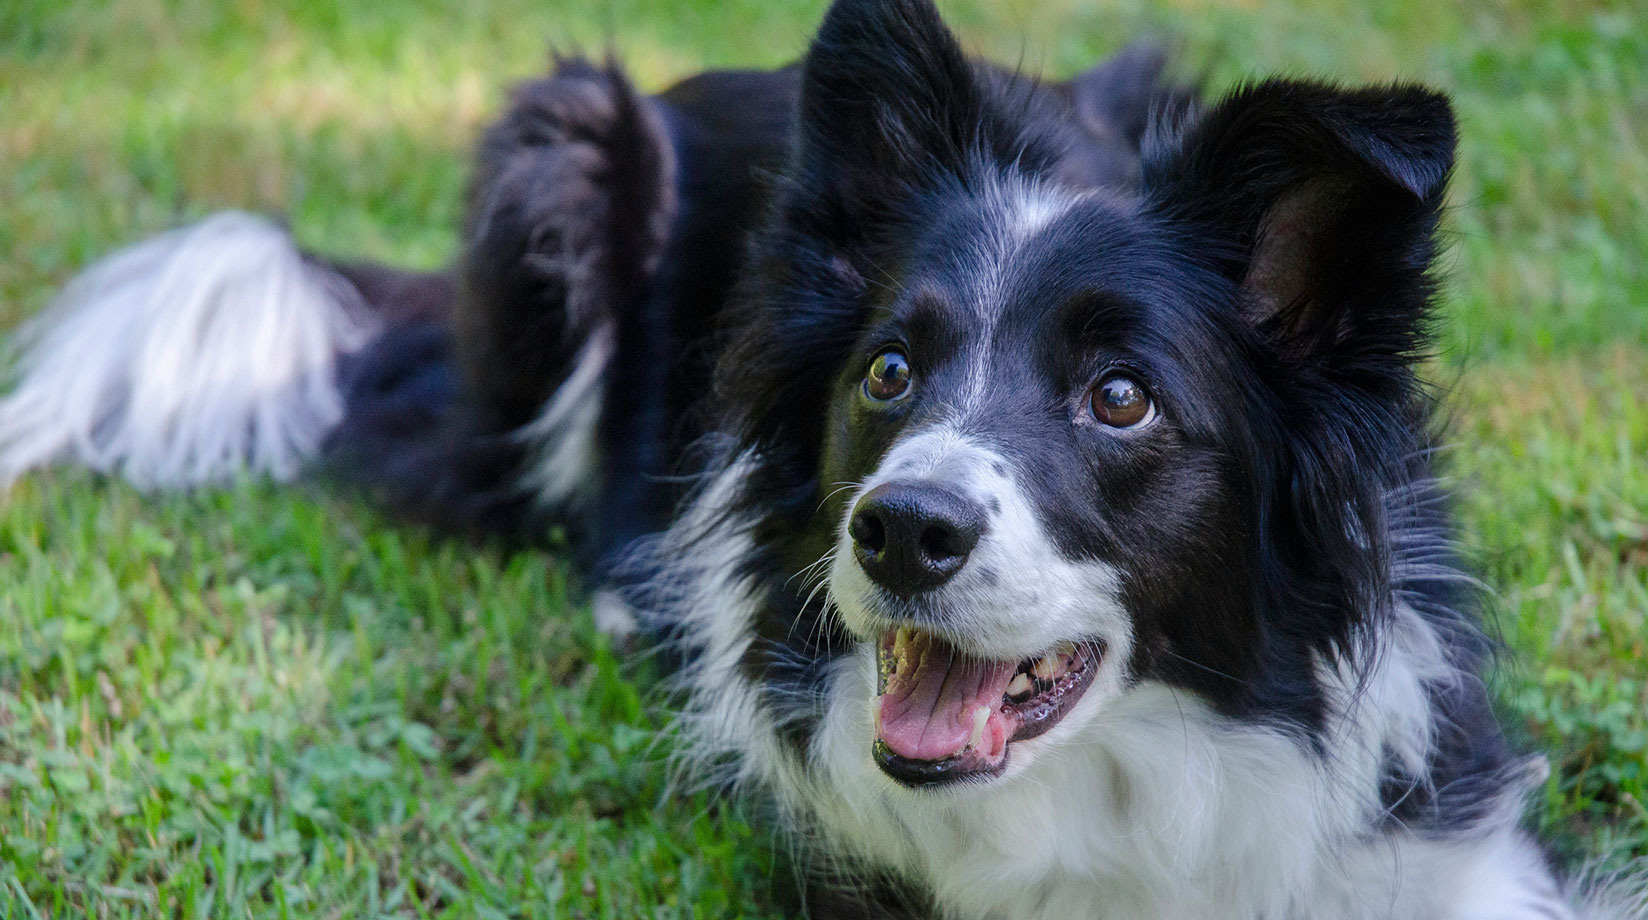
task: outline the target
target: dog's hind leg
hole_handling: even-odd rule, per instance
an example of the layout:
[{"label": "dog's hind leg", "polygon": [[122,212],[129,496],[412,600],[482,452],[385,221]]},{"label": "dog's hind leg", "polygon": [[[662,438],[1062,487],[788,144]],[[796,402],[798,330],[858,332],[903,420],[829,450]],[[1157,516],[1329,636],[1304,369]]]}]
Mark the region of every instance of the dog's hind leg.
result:
[{"label": "dog's hind leg", "polygon": [[617,69],[567,59],[549,77],[519,86],[505,115],[485,132],[478,150],[466,224],[456,336],[465,380],[480,409],[500,428],[515,428],[572,410],[553,404],[559,389],[594,389],[582,380],[612,347],[598,343],[644,294],[667,241],[674,206],[673,157],[666,133],[650,101],[636,93]]},{"label": "dog's hind leg", "polygon": [[518,86],[504,115],[486,130],[478,145],[451,317],[407,322],[347,362],[343,378],[350,412],[331,441],[331,468],[397,510],[449,529],[514,532],[529,538],[553,523],[563,525],[586,558],[601,554],[589,548],[590,516],[612,465],[601,460],[612,449],[602,423],[608,412],[608,379],[620,345],[619,331],[645,297],[669,231],[674,197],[672,149],[652,102],[636,94],[618,70],[569,59],[547,77]]},{"label": "dog's hind leg", "polygon": [[[513,486],[542,513],[573,528],[586,545],[601,521],[581,522],[603,491],[617,455],[641,446],[610,443],[625,425],[613,423],[609,379],[647,298],[670,235],[676,207],[674,150],[655,102],[637,94],[617,68],[566,59],[549,77],[517,87],[509,110],[481,138],[467,219],[459,305],[454,323],[458,356],[474,426],[481,434],[506,433],[522,454]],[[584,546],[587,558],[603,555],[601,546]],[[669,330],[656,327],[648,335],[666,337]],[[633,377],[622,382],[633,388],[644,384]]]}]

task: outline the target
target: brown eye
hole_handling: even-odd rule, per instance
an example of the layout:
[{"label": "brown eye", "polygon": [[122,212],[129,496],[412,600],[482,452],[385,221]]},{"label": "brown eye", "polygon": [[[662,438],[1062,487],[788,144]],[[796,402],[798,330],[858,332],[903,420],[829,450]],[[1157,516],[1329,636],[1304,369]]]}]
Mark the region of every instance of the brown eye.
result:
[{"label": "brown eye", "polygon": [[911,383],[911,372],[908,360],[901,350],[890,348],[878,354],[872,361],[867,373],[864,386],[867,396],[878,401],[892,401],[904,397],[909,391]]},{"label": "brown eye", "polygon": [[1104,378],[1091,392],[1091,408],[1097,420],[1108,426],[1121,429],[1140,428],[1155,418],[1155,410],[1149,395],[1142,386],[1127,376],[1117,374]]}]

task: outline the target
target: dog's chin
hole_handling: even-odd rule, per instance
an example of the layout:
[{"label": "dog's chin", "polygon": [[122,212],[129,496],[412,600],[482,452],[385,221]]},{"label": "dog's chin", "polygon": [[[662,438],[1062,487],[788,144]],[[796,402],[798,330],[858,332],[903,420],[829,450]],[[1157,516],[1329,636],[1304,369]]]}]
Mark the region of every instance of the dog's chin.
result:
[{"label": "dog's chin", "polygon": [[1069,716],[1096,680],[1106,653],[1106,644],[1098,639],[1064,642],[1029,658],[998,660],[971,653],[939,635],[905,626],[889,627],[874,638],[877,664],[877,694],[873,704],[874,730],[871,748],[876,765],[897,783],[913,789],[964,788],[1008,775],[1016,754],[1029,754],[1023,745],[1055,728]]}]

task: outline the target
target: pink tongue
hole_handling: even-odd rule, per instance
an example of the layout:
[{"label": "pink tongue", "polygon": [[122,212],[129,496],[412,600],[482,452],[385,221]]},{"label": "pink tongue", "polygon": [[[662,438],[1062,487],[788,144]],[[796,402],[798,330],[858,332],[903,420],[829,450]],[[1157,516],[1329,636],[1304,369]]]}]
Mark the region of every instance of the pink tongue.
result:
[{"label": "pink tongue", "polygon": [[878,736],[895,754],[908,759],[939,762],[964,752],[973,734],[977,710],[983,706],[988,713],[983,733],[973,753],[994,761],[1003,753],[1009,732],[1001,707],[1005,689],[1017,669],[1017,662],[980,661],[964,657],[941,639],[921,633],[911,633],[897,660],[884,660],[883,670],[892,669],[878,703],[879,721]]}]

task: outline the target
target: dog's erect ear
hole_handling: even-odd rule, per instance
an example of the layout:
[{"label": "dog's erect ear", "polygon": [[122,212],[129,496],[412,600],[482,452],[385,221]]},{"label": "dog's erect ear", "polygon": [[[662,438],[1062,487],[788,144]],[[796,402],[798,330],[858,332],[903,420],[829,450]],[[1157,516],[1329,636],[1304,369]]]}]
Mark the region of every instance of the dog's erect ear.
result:
[{"label": "dog's erect ear", "polygon": [[1245,308],[1283,350],[1308,363],[1333,362],[1349,373],[1391,371],[1408,362],[1423,345],[1432,285],[1429,275],[1437,221],[1455,149],[1455,120],[1444,95],[1407,84],[1349,91],[1312,83],[1271,81],[1237,91],[1146,157],[1146,186],[1157,207],[1215,236],[1222,269],[1243,285]]},{"label": "dog's erect ear", "polygon": [[838,195],[850,209],[886,207],[925,178],[949,174],[964,177],[967,159],[980,153],[1007,163],[1023,154],[1019,127],[1008,117],[988,80],[977,73],[929,0],[838,0],[830,8],[805,59],[801,92],[797,178],[823,194]]},{"label": "dog's erect ear", "polygon": [[1437,224],[1455,147],[1454,121],[1446,97],[1423,88],[1399,86],[1348,91],[1318,84],[1276,81],[1239,90],[1173,135],[1155,139],[1144,168],[1148,207],[1168,217],[1240,291],[1240,306],[1274,353],[1256,365],[1276,392],[1274,421],[1284,430],[1261,428],[1248,447],[1265,563],[1258,607],[1282,635],[1310,635],[1325,622],[1337,625],[1329,637],[1339,653],[1347,650],[1352,626],[1390,598],[1386,490],[1426,444],[1425,410],[1415,364],[1426,346]]}]

